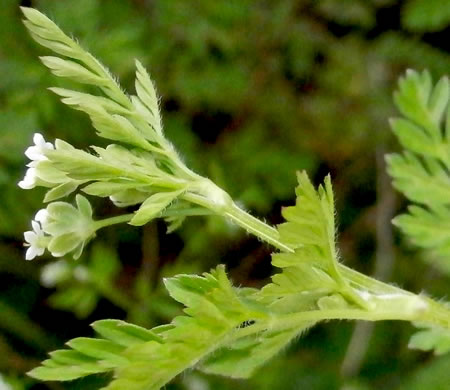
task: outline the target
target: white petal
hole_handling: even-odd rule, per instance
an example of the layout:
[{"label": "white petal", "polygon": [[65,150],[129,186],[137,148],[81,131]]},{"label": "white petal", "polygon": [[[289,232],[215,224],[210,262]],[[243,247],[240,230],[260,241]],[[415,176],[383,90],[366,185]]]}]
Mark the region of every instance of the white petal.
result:
[{"label": "white petal", "polygon": [[34,145],[26,149],[25,154],[29,159],[35,161],[39,161],[46,160],[45,151],[48,150],[53,150],[54,146],[50,142],[46,142],[43,136],[39,133],[35,133],[33,139]]},{"label": "white petal", "polygon": [[41,226],[47,222],[49,215],[47,209],[40,209],[36,214],[34,218],[34,220],[40,222],[41,224]]},{"label": "white petal", "polygon": [[31,185],[24,180],[23,180],[19,182],[18,181],[18,186],[23,189],[31,189],[35,187],[33,186],[29,186]]},{"label": "white petal", "polygon": [[37,236],[35,232],[31,231],[27,231],[25,232],[24,233],[24,238],[26,242],[32,245],[37,240]]},{"label": "white petal", "polygon": [[35,247],[31,246],[27,249],[25,257],[26,260],[30,260],[34,259],[37,255],[37,252]]},{"label": "white petal", "polygon": [[45,140],[41,133],[35,133],[33,137],[33,141],[35,145],[40,146],[45,144]]},{"label": "white petal", "polygon": [[26,149],[25,154],[29,159],[35,161],[39,161],[47,159],[43,153],[44,150],[45,149],[39,146],[31,146]]},{"label": "white petal", "polygon": [[41,226],[39,223],[33,220],[31,223],[34,231],[36,232],[37,236],[43,236]]},{"label": "white petal", "polygon": [[46,142],[44,145],[45,149],[50,150],[54,150],[54,148],[55,148],[53,144],[49,142]]},{"label": "white petal", "polygon": [[25,165],[28,167],[32,168],[36,168],[39,163],[39,161],[32,161],[27,164]]},{"label": "white petal", "polygon": [[35,187],[36,185],[36,169],[34,168],[29,168],[26,173],[24,179],[18,183],[19,187],[25,189],[31,189]]}]

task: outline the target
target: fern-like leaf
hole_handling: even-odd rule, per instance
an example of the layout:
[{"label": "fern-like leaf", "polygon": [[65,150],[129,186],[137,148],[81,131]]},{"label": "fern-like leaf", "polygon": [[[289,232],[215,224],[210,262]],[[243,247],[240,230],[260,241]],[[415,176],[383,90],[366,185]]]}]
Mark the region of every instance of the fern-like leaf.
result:
[{"label": "fern-like leaf", "polygon": [[149,390],[159,389],[180,373],[189,368],[196,367],[206,372],[238,378],[247,378],[289,344],[296,337],[313,325],[316,321],[305,321],[280,330],[272,327],[271,320],[279,315],[319,309],[326,304],[325,299],[331,300],[339,305],[347,305],[346,299],[335,300],[342,287],[331,276],[337,267],[337,257],[334,240],[334,209],[331,185],[329,179],[316,191],[305,173],[298,174],[297,205],[284,209],[283,214],[288,221],[278,227],[280,238],[286,245],[295,248],[295,253],[278,253],[273,255],[273,263],[283,271],[274,276],[272,282],[261,290],[232,287],[222,266],[200,276],[192,275],[181,275],[165,280],[166,287],[173,298],[185,306],[185,315],[176,317],[170,325],[156,328],[150,331],[124,323],[108,320],[94,323],[93,328],[101,335],[100,339],[76,339],[68,343],[72,350],[56,352],[40,367],[31,372],[32,376],[42,379],[57,379],[68,380],[95,373],[113,371],[115,378],[105,389]]},{"label": "fern-like leaf", "polygon": [[273,276],[272,283],[263,288],[263,295],[280,297],[281,302],[296,302],[296,294],[309,295],[313,301],[318,297],[335,291],[337,287],[335,276],[339,274],[337,252],[335,245],[334,200],[329,175],[325,180],[324,186],[319,186],[318,192],[315,190],[306,173],[298,173],[298,180],[299,184],[296,190],[297,200],[295,206],[288,207],[283,210],[283,215],[287,222],[278,226],[281,241],[296,249],[294,253],[278,253],[273,255],[272,264],[282,269],[282,272]]},{"label": "fern-like leaf", "polygon": [[[434,262],[443,272],[450,272],[450,173],[450,88],[448,79],[444,76],[434,87],[428,71],[420,73],[408,71],[405,77],[400,80],[398,90],[395,94],[395,101],[404,118],[392,119],[391,124],[394,133],[405,150],[402,154],[394,154],[387,156],[388,170],[393,179],[393,185],[414,203],[408,207],[408,213],[396,217],[393,221],[416,245],[431,250],[437,254],[439,260]],[[418,332],[411,338],[410,347],[426,350],[434,350],[438,355],[450,350],[448,330],[437,328],[428,328]]]},{"label": "fern-like leaf", "polygon": [[124,355],[131,363],[122,366],[116,372],[116,378],[107,388],[108,390],[125,389],[133,390],[144,389],[159,389],[174,377],[186,369],[193,367],[199,362],[222,345],[227,343],[234,330],[251,317],[262,316],[245,304],[230,283],[225,273],[223,265],[202,276],[188,275],[179,275],[165,281],[166,287],[173,298],[186,306],[184,311],[187,315],[174,318],[170,328],[159,334],[164,342],[150,342],[130,347]]},{"label": "fern-like leaf", "polygon": [[435,355],[442,355],[450,352],[450,330],[436,327],[424,327],[423,329],[417,332],[412,336],[408,345],[410,348],[417,349],[425,351],[433,351]]},{"label": "fern-like leaf", "polygon": [[395,101],[400,111],[404,117],[391,120],[391,125],[394,133],[405,150],[402,154],[392,154],[387,156],[388,170],[393,179],[394,186],[405,195],[408,199],[416,204],[409,206],[409,213],[396,217],[393,222],[412,239],[415,244],[430,249],[445,257],[450,256],[450,178],[449,174],[450,164],[450,111],[449,107],[450,93],[449,80],[444,76],[434,87],[428,71],[420,73],[409,71],[400,81],[398,90],[395,94]]},{"label": "fern-like leaf", "polygon": [[[330,178],[326,177],[324,185],[316,191],[305,172],[298,174],[297,200],[295,206],[285,208],[282,213],[287,222],[278,226],[280,240],[285,244],[295,249],[295,253],[277,253],[272,255],[272,264],[282,269],[282,272],[274,275],[271,283],[265,286],[261,291],[254,294],[253,298],[262,303],[274,313],[291,313],[319,309],[321,300],[339,291],[340,287],[332,276],[337,275],[337,255],[335,245],[334,204]],[[294,339],[316,323],[311,321],[305,321],[303,326],[281,330],[272,330],[269,323],[262,332],[241,338],[216,352],[202,364],[201,368],[206,372],[240,378],[250,377],[254,372],[288,345]],[[342,299],[344,305],[348,304]]]},{"label": "fern-like leaf", "polygon": [[47,56],[41,57],[42,62],[57,76],[69,78],[77,82],[97,86],[106,96],[97,96],[82,92],[58,88],[49,88],[62,98],[62,102],[76,109],[88,114],[99,136],[157,152],[161,151],[156,145],[163,140],[161,121],[156,93],[153,83],[142,65],[136,60],[136,91],[138,96],[129,97],[121,89],[119,85],[106,68],[94,57],[69,37],[51,20],[35,9],[21,7],[26,19],[24,23],[34,39],[40,44],[48,48],[61,57]]},{"label": "fern-like leaf", "polygon": [[31,370],[28,374],[37,379],[50,381],[52,380],[65,381],[79,378],[93,374],[111,371],[127,363],[127,359],[122,355],[126,348],[136,344],[140,344],[151,341],[160,342],[161,338],[157,334],[143,328],[117,320],[103,320],[92,323],[92,327],[103,337],[96,339],[84,338],[76,338],[66,344],[72,349],[64,350],[58,350],[50,353],[50,359],[44,361],[41,366]]},{"label": "fern-like leaf", "polygon": [[238,291],[230,283],[222,265],[202,276],[190,275],[181,275],[165,280],[166,287],[173,298],[186,306],[184,310],[186,314],[175,318],[171,324],[149,330],[120,321],[106,320],[95,322],[92,326],[102,338],[78,338],[66,343],[72,349],[57,351],[50,354],[51,358],[43,362],[41,366],[31,371],[29,375],[42,380],[70,380],[97,373],[114,371],[115,378],[105,389],[149,390],[159,389],[184,370],[195,366],[203,359],[226,343],[241,324],[253,318],[261,318],[267,315],[248,300],[239,296]]}]

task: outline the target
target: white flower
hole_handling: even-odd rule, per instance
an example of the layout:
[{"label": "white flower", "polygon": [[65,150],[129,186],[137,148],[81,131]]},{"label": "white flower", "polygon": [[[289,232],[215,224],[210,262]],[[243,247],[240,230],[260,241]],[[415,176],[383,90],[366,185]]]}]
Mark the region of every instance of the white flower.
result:
[{"label": "white flower", "polygon": [[48,209],[40,209],[36,214],[34,220],[41,223],[41,227],[42,226],[47,223],[47,222],[49,218],[49,214],[47,210]]},{"label": "white flower", "polygon": [[46,142],[43,136],[39,133],[35,133],[33,137],[33,141],[35,145],[27,148],[25,154],[30,160],[35,161],[39,161],[46,160],[45,151],[48,150],[54,150],[54,146],[51,142]]},{"label": "white flower", "polygon": [[39,223],[33,220],[32,223],[33,231],[28,231],[24,233],[24,237],[26,242],[24,245],[29,247],[26,252],[26,257],[25,255],[26,260],[31,260],[37,256],[41,256],[44,252],[46,248],[47,239],[44,234]]},{"label": "white flower", "polygon": [[26,172],[24,179],[18,183],[19,187],[23,189],[31,189],[37,186],[37,165],[39,161],[47,160],[47,157],[45,155],[45,151],[54,150],[54,145],[49,142],[46,142],[43,136],[39,133],[35,133],[33,137],[34,146],[28,147],[24,154],[32,161],[26,165],[30,168]]},{"label": "white flower", "polygon": [[36,168],[32,167],[26,171],[26,173],[24,179],[19,182],[18,186],[23,189],[31,189],[35,187],[36,185],[37,177],[36,172]]}]

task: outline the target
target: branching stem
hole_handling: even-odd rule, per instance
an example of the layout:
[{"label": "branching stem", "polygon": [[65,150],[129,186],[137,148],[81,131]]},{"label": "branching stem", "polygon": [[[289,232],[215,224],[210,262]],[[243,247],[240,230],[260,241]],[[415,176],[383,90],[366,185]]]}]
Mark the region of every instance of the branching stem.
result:
[{"label": "branching stem", "polygon": [[[445,305],[419,295],[414,294],[382,282],[351,269],[338,263],[338,270],[345,283],[342,289],[341,293],[359,306],[359,309],[320,310],[278,316],[276,322],[284,329],[309,321],[319,321],[329,319],[350,319],[371,321],[392,320],[418,321],[428,323],[450,329],[450,309]],[[264,222],[252,216],[233,203],[222,214],[250,233],[262,240],[285,252],[293,252],[292,248],[288,247],[280,241],[278,231]],[[256,325],[242,329],[248,332],[258,332]],[[376,301],[376,305],[369,299],[363,297],[367,294],[372,295]],[[392,305],[394,298],[401,302],[397,305]],[[261,330],[266,329],[269,324],[261,324]],[[270,322],[270,328],[276,325]]]}]

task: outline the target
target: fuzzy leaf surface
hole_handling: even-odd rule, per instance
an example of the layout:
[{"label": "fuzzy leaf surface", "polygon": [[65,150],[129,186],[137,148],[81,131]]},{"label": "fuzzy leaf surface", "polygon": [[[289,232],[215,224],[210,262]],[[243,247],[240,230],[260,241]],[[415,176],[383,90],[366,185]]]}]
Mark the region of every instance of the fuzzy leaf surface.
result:
[{"label": "fuzzy leaf surface", "polygon": [[[388,172],[392,176],[394,187],[405,195],[412,203],[408,208],[408,213],[395,217],[393,221],[417,246],[429,250],[428,257],[441,271],[450,274],[450,177],[449,173],[450,163],[450,85],[447,77],[443,77],[434,85],[430,75],[427,71],[420,73],[409,70],[404,77],[400,79],[398,89],[394,95],[396,104],[403,117],[391,120],[392,130],[405,150],[401,153],[387,155]],[[434,350],[437,355],[449,350],[448,331],[432,328],[419,331],[411,337],[410,347],[427,350]]]},{"label": "fuzzy leaf surface", "polygon": [[450,176],[448,172],[450,165],[450,110],[449,106],[450,94],[450,86],[447,78],[443,77],[434,86],[428,71],[420,73],[408,71],[405,77],[401,78],[399,82],[399,87],[394,96],[397,106],[404,117],[391,120],[391,125],[394,133],[405,150],[402,153],[387,155],[388,171],[393,179],[393,185],[414,203],[408,208],[408,213],[396,217],[393,221],[415,244],[423,248],[430,249],[437,254],[448,259],[450,244]]}]

